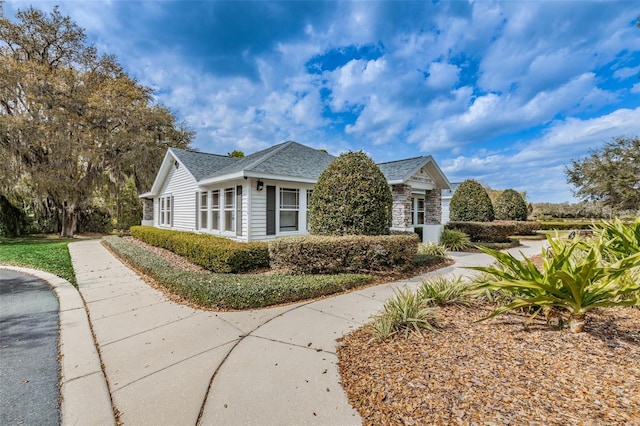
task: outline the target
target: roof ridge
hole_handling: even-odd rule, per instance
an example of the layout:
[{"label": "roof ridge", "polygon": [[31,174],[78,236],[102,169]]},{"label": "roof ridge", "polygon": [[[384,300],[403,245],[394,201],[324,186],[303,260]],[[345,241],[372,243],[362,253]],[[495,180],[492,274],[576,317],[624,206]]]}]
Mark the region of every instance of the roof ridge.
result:
[{"label": "roof ridge", "polygon": [[379,163],[377,163],[377,165],[388,164],[400,162],[403,162],[417,159],[422,158],[426,158],[430,156],[428,156],[422,155],[424,156],[419,156],[403,159],[395,160]]},{"label": "roof ridge", "polygon": [[229,158],[234,160],[238,160],[238,158],[233,157],[226,155],[219,154],[200,151],[189,149],[184,149],[180,148],[170,147],[171,150],[176,151],[180,151],[199,154],[203,154],[207,155],[220,157],[225,158]]},{"label": "roof ridge", "polygon": [[278,152],[279,152],[287,146],[289,146],[297,142],[291,141],[287,141],[278,145],[281,146],[276,145],[270,148],[276,148],[264,156],[259,157],[257,160],[251,163],[247,166],[242,169],[249,170],[253,168],[270,158]]}]

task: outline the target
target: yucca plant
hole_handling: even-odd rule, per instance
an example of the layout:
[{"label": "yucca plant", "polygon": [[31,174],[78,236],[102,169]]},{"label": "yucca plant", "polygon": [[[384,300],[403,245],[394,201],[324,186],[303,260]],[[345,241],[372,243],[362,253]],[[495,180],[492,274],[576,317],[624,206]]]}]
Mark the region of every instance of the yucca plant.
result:
[{"label": "yucca plant", "polygon": [[467,295],[468,285],[462,281],[462,277],[453,278],[449,278],[440,275],[429,280],[423,282],[417,291],[419,297],[431,304],[436,305],[469,305],[469,299]]},{"label": "yucca plant", "polygon": [[461,231],[445,229],[441,235],[441,244],[448,249],[452,251],[462,251],[472,246],[469,236],[465,233]]},{"label": "yucca plant", "polygon": [[582,246],[580,240],[565,241],[549,238],[549,249],[543,249],[543,267],[541,272],[529,259],[520,260],[510,254],[484,248],[480,249],[495,258],[503,267],[475,267],[469,268],[491,274],[497,277],[497,281],[489,281],[477,284],[476,289],[503,290],[514,294],[514,300],[492,312],[486,319],[516,309],[530,307],[556,307],[568,313],[569,328],[573,332],[583,332],[586,312],[598,307],[631,306],[640,304],[640,284],[632,279],[632,271],[640,267],[640,253],[636,253],[610,264],[603,263],[601,249],[602,241],[591,245],[583,256],[574,256],[574,252]]},{"label": "yucca plant", "polygon": [[594,228],[594,232],[597,238],[601,238],[604,243],[603,252],[606,258],[613,261],[622,259],[632,254],[640,252],[640,216],[630,224],[626,224],[618,218],[613,222],[603,221],[601,226]]},{"label": "yucca plant", "polygon": [[396,290],[394,296],[386,302],[381,312],[373,316],[373,337],[379,340],[385,340],[397,333],[403,331],[407,338],[409,331],[420,331],[421,329],[436,330],[429,321],[435,317],[435,313],[428,305],[428,301],[421,299],[416,293],[406,288],[402,290]]},{"label": "yucca plant", "polygon": [[418,245],[417,255],[435,256],[442,257],[447,257],[446,249],[443,245],[439,245],[433,241]]}]

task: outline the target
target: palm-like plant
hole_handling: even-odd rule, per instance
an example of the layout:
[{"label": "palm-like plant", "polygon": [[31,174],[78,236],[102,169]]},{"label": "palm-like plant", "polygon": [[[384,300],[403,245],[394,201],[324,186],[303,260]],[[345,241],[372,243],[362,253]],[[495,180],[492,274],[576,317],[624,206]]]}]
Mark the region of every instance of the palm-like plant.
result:
[{"label": "palm-like plant", "polygon": [[418,331],[425,329],[436,331],[434,327],[429,321],[435,317],[435,313],[429,306],[429,301],[422,298],[415,292],[405,288],[405,289],[395,291],[395,296],[388,300],[384,305],[383,310],[379,313],[373,316],[374,321],[373,326],[373,337],[379,340],[384,340],[403,330],[406,338],[410,331]]},{"label": "palm-like plant", "polygon": [[617,218],[614,222],[603,221],[602,227],[593,229],[597,237],[602,239],[604,243],[603,251],[606,257],[610,260],[619,260],[632,254],[640,252],[640,217],[630,224],[626,224]]},{"label": "palm-like plant", "polygon": [[575,256],[574,251],[579,250],[582,244],[579,240],[567,241],[549,238],[550,249],[543,249],[543,267],[541,272],[529,259],[520,260],[509,254],[483,248],[479,248],[495,258],[503,267],[470,267],[497,277],[495,281],[482,282],[476,285],[476,289],[504,290],[511,293],[515,296],[514,300],[491,313],[486,319],[516,309],[528,307],[556,307],[569,313],[569,329],[574,332],[583,332],[586,312],[598,307],[625,306],[640,305],[640,283],[634,281],[632,272],[640,267],[640,253],[635,253],[609,264],[602,261],[602,247],[607,245],[601,239],[590,245],[583,256]]}]

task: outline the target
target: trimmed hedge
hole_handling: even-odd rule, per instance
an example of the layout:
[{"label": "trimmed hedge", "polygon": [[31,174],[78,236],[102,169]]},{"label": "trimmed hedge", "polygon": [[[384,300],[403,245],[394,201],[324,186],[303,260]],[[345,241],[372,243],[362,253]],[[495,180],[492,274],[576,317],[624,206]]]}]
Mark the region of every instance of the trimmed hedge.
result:
[{"label": "trimmed hedge", "polygon": [[496,218],[491,200],[484,187],[479,182],[469,179],[462,182],[455,191],[450,201],[450,219],[453,221],[466,221],[491,222]]},{"label": "trimmed hedge", "polygon": [[330,163],[320,176],[313,190],[309,205],[309,230],[312,235],[388,235],[392,219],[392,209],[393,199],[391,190],[384,175],[376,164],[364,152],[350,152],[342,154]]},{"label": "trimmed hedge", "polygon": [[542,230],[582,230],[591,229],[594,227],[601,227],[602,222],[595,222],[573,221],[567,221],[563,222],[555,221],[554,222],[542,221],[540,228]]},{"label": "trimmed hedge", "polygon": [[460,231],[466,233],[473,242],[494,242],[499,243],[506,242],[510,242],[510,237],[516,235],[530,235],[540,228],[540,222],[534,222],[505,221],[485,222],[455,222],[451,221],[445,225],[445,229]]},{"label": "trimmed hedge", "polygon": [[418,235],[361,236],[317,236],[289,237],[277,239],[269,244],[269,250],[272,268],[282,269],[295,273],[307,274],[349,272],[375,272],[395,270],[403,270],[413,266],[417,251],[418,241]]},{"label": "trimmed hedge", "polygon": [[269,257],[268,244],[259,242],[243,243],[212,235],[161,229],[147,226],[133,226],[130,230],[132,236],[151,245],[169,250],[188,259],[192,262],[213,272],[224,273],[230,273],[245,272],[269,266]]},{"label": "trimmed hedge", "polygon": [[170,292],[202,306],[224,309],[250,309],[320,297],[348,290],[371,282],[375,279],[372,275],[356,274],[324,275],[268,275],[246,274],[240,275],[190,272],[174,267],[160,256],[115,236],[103,237],[103,242],[120,257],[141,272],[147,274]]}]

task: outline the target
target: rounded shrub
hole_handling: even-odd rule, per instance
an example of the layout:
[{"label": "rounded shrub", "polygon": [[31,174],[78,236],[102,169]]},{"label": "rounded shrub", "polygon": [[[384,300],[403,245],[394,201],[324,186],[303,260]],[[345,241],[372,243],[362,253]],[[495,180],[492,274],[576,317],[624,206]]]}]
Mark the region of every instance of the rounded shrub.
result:
[{"label": "rounded shrub", "polygon": [[500,194],[496,201],[495,210],[495,217],[499,220],[505,220],[526,221],[527,219],[528,211],[527,206],[521,194],[512,189],[507,189]]},{"label": "rounded shrub", "polygon": [[451,221],[462,221],[491,222],[495,218],[493,206],[489,196],[484,188],[479,182],[469,179],[461,183],[454,193],[450,202],[450,217]]},{"label": "rounded shrub", "polygon": [[313,190],[309,206],[309,230],[311,234],[320,235],[388,235],[392,216],[392,194],[385,177],[377,165],[363,152],[349,152],[339,156],[324,170]]}]

